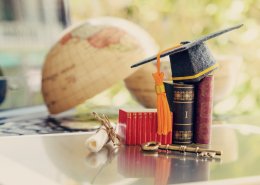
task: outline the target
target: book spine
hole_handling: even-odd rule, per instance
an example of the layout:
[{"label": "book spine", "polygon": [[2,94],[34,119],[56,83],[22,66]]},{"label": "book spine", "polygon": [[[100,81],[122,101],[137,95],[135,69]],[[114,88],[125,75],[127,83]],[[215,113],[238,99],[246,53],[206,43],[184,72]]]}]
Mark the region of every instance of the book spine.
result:
[{"label": "book spine", "polygon": [[132,141],[131,142],[132,138],[132,114],[128,112],[127,113],[127,117],[126,132],[126,144],[129,145],[130,145]]},{"label": "book spine", "polygon": [[147,112],[147,120],[146,124],[147,128],[146,126],[147,129],[146,130],[147,142],[152,141],[152,131],[153,117],[153,113],[149,112],[148,114]]},{"label": "book spine", "polygon": [[158,120],[156,111],[155,113],[154,111],[152,114],[152,123],[151,121],[152,127],[151,132],[152,136],[151,140],[154,141],[160,142],[160,139],[158,134],[157,133],[158,127],[157,129],[158,123],[157,125],[158,121],[157,123]]},{"label": "book spine", "polygon": [[146,132],[147,128],[146,124],[147,118],[147,113],[142,113],[143,117],[142,118],[142,143],[148,142],[147,141],[147,136],[146,138],[147,133]]},{"label": "book spine", "polygon": [[[172,133],[171,131],[168,135],[167,144],[171,144],[172,142]],[[172,116],[172,126],[174,122],[173,117],[173,112],[171,116]]]},{"label": "book spine", "polygon": [[135,125],[136,139],[135,145],[139,145],[139,138],[140,140],[139,135],[140,131],[139,128],[140,130],[139,119],[139,113],[136,113]]},{"label": "book spine", "polygon": [[137,141],[136,143],[137,139],[137,129],[136,125],[137,127],[136,121],[137,123],[137,114],[138,113],[134,112],[132,114],[132,140],[131,145],[136,145]]},{"label": "book spine", "polygon": [[190,84],[176,83],[174,83],[173,98],[173,117],[174,121],[173,130],[173,143],[176,144],[190,144],[192,143],[193,135],[193,119],[194,99],[194,85]]},{"label": "book spine", "polygon": [[142,139],[141,141],[142,134],[141,136],[142,132],[142,113],[138,112],[140,113],[137,113],[137,122],[136,120],[137,128],[137,143],[135,144],[139,145],[142,144]]},{"label": "book spine", "polygon": [[211,75],[206,77],[198,83],[197,87],[197,91],[196,100],[197,98],[196,107],[197,109],[196,112],[195,132],[194,136],[195,142],[197,144],[206,144],[206,145],[210,144],[211,129],[212,119],[213,99],[213,88],[214,76]]},{"label": "book spine", "polygon": [[119,112],[118,123],[119,121],[119,130],[120,136],[123,140],[123,143],[126,144],[127,135],[126,131],[127,119],[127,113],[124,111],[120,109]]}]

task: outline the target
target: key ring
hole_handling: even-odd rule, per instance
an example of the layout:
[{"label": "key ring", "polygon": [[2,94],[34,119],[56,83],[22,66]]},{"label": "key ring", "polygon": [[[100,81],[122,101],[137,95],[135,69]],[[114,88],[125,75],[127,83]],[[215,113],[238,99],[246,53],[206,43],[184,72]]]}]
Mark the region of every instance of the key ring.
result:
[{"label": "key ring", "polygon": [[158,142],[150,141],[152,142],[148,142],[141,145],[141,147],[143,151],[157,151],[159,149],[160,143]]}]

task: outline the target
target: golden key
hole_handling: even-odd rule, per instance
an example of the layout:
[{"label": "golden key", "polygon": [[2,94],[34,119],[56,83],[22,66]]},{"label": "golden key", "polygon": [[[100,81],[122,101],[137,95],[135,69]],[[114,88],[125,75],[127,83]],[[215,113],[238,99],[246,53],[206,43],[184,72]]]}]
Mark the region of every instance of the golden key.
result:
[{"label": "golden key", "polygon": [[143,151],[151,151],[166,150],[177,151],[185,153],[186,152],[195,153],[199,156],[204,157],[213,158],[217,156],[221,156],[222,155],[222,151],[207,149],[202,148],[198,147],[194,147],[181,145],[161,145],[160,143],[151,141],[153,142],[149,142],[142,144],[142,146],[141,147]]}]

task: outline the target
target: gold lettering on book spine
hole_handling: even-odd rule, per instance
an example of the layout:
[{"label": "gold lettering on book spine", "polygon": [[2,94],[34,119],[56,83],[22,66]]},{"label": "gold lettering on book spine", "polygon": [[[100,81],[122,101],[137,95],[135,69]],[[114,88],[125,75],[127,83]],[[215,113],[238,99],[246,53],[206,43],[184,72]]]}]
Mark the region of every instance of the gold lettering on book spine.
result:
[{"label": "gold lettering on book spine", "polygon": [[190,101],[194,100],[194,92],[192,91],[174,91],[174,100],[177,101]]},{"label": "gold lettering on book spine", "polygon": [[185,111],[185,118],[188,118],[188,111]]},{"label": "gold lettering on book spine", "polygon": [[192,134],[193,136],[192,131],[175,131],[174,134],[174,138],[178,140],[188,140],[192,139]]}]

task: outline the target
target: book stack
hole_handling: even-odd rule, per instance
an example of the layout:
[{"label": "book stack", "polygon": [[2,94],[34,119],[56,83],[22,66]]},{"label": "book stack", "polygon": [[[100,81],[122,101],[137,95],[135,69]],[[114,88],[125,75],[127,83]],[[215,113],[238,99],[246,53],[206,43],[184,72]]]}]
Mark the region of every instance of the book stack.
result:
[{"label": "book stack", "polygon": [[173,132],[171,132],[166,135],[161,135],[157,134],[157,114],[156,109],[119,109],[119,122],[123,130],[123,134],[125,137],[125,145],[139,145],[151,141],[156,141],[162,144],[178,144],[182,145],[194,143],[208,145],[210,142],[211,128],[212,116],[213,82],[214,79],[212,75],[208,75],[198,82],[194,83],[164,83],[168,102],[173,115]]},{"label": "book stack", "polygon": [[[172,139],[174,144],[180,144],[182,145],[194,143],[199,144],[206,144],[206,145],[210,143],[211,127],[212,117],[213,83],[214,79],[212,75],[208,75],[198,82],[194,83],[165,83],[166,89],[167,98],[173,113],[173,137]],[[168,88],[172,85],[172,89]]]},{"label": "book stack", "polygon": [[[216,61],[205,43],[207,40],[212,39],[228,32],[238,29],[244,25],[241,24],[236,26],[230,27],[201,37],[191,42],[189,41],[184,41],[170,48],[160,51],[157,55],[149,57],[139,62],[132,65],[131,68],[137,67],[153,61],[157,60],[156,64],[157,70],[153,75],[155,82],[155,89],[157,96],[157,106],[159,113],[159,117],[168,119],[168,115],[169,110],[165,102],[165,93],[166,91],[167,100],[170,108],[173,114],[173,143],[180,144],[190,144],[194,142],[197,144],[210,144],[210,127],[212,116],[212,88],[213,76],[209,75],[219,67]],[[162,81],[165,73],[161,72],[160,63],[160,57],[169,56],[172,75],[171,80],[174,82],[171,89],[168,85],[162,86]],[[161,118],[158,123],[160,126],[167,123],[163,123]],[[165,129],[166,133],[172,129]]]},{"label": "book stack", "polygon": [[141,109],[137,110],[131,109],[120,109],[119,112],[119,124],[121,124],[121,128],[125,128],[123,131],[123,135],[125,135],[125,144],[128,145],[140,145],[146,142],[152,141],[156,141],[161,143],[162,144],[171,144],[172,142],[172,134],[171,132],[166,135],[161,135],[157,134],[157,114],[156,109]]}]

